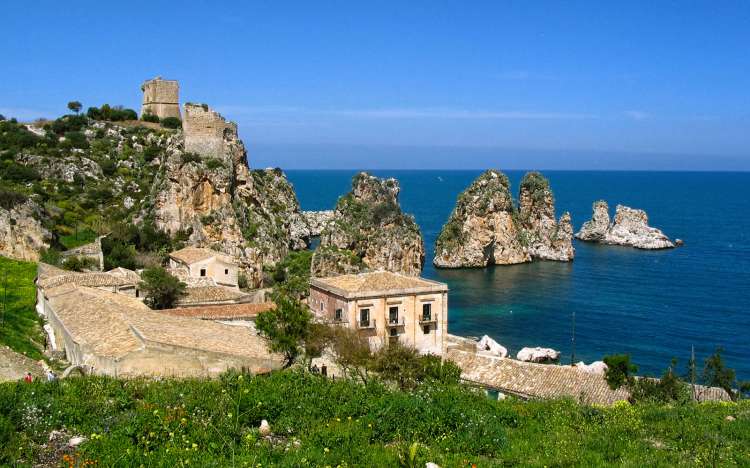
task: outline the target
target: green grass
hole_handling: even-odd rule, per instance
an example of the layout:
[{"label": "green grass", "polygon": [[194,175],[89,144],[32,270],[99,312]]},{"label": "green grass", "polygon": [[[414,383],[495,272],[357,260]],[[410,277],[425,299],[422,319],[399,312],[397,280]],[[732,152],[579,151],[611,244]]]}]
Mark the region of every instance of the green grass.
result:
[{"label": "green grass", "polygon": [[87,228],[77,232],[77,234],[72,234],[60,237],[60,242],[66,249],[70,249],[78,247],[92,242],[96,240],[97,233]]},{"label": "green grass", "polygon": [[[750,406],[747,401],[731,403],[632,406],[624,402],[608,408],[579,405],[569,400],[526,402],[515,400],[494,401],[467,387],[425,384],[408,394],[377,382],[366,386],[290,370],[259,378],[233,373],[216,380],[120,380],[98,377],[69,379],[51,383],[0,383],[0,464],[29,465],[43,454],[51,430],[65,427],[69,436],[85,435],[88,439],[74,456],[79,460],[96,460],[100,466],[318,466],[398,466],[400,457],[415,441],[419,444],[413,467],[432,461],[444,467],[477,466],[721,466],[750,464]],[[279,438],[274,444],[260,437],[256,427],[266,418]]]},{"label": "green grass", "polygon": [[9,347],[34,359],[42,359],[40,345],[43,341],[41,322],[35,311],[35,288],[34,281],[36,274],[36,263],[16,261],[0,256],[0,343]]}]

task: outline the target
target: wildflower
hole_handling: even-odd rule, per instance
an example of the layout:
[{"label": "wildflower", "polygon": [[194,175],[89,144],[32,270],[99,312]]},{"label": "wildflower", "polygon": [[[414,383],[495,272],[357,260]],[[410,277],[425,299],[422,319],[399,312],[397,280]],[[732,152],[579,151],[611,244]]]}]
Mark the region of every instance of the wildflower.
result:
[{"label": "wildflower", "polygon": [[324,450],[325,453],[328,453],[330,451],[328,447],[325,447]]}]

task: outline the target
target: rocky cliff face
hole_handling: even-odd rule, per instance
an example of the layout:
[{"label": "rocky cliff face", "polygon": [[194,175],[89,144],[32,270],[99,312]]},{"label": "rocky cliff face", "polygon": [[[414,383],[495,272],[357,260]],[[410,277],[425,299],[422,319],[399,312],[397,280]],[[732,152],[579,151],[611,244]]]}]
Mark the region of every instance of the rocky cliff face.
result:
[{"label": "rocky cliff face", "polygon": [[52,234],[42,226],[40,219],[44,216],[43,211],[36,203],[30,200],[26,200],[13,206],[0,207],[0,255],[27,261],[38,261],[41,249],[49,248],[52,240]]},{"label": "rocky cliff face", "polygon": [[478,177],[458,198],[456,206],[436,241],[434,265],[443,268],[480,267],[528,262],[535,258],[548,260],[571,261],[575,253],[572,247],[572,229],[569,213],[564,213],[559,222],[555,222],[554,200],[547,180],[539,173],[529,173],[523,179],[520,191],[520,208],[516,210],[510,192],[510,183],[504,174],[496,170],[488,170]]},{"label": "rocky cliff face", "polygon": [[614,222],[610,223],[608,204],[604,201],[598,201],[593,204],[593,212],[592,219],[584,223],[581,229],[575,236],[578,240],[614,245],[630,246],[641,249],[657,249],[672,248],[676,246],[661,230],[648,226],[648,217],[645,211],[617,204]]},{"label": "rocky cliff face", "polygon": [[[180,232],[189,233],[189,244],[211,247],[236,258],[251,287],[260,287],[263,279],[263,266],[270,266],[283,259],[290,250],[306,248],[310,230],[306,220],[302,214],[294,191],[281,169],[249,170],[244,146],[236,133],[236,127],[227,125],[220,144],[214,142],[206,147],[221,151],[201,154],[184,151],[184,136],[178,135],[168,142],[167,157],[153,186],[151,196],[153,203],[144,209],[141,219],[152,219],[156,227],[174,235]],[[193,147],[199,138],[192,136]]]},{"label": "rocky cliff face", "polygon": [[395,179],[379,179],[365,173],[359,173],[354,177],[351,192],[339,199],[331,221],[327,225],[321,234],[321,243],[313,256],[311,273],[315,276],[325,276],[369,270],[384,270],[397,272],[409,275],[420,275],[424,260],[424,246],[420,231],[412,216],[403,213],[398,202],[399,185]]}]

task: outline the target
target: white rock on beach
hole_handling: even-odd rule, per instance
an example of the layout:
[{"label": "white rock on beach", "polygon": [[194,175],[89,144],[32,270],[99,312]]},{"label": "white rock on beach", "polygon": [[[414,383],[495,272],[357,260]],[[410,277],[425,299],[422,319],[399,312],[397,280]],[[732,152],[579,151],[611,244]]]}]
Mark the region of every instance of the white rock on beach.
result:
[{"label": "white rock on beach", "polygon": [[581,361],[577,363],[576,362],[575,367],[586,372],[597,374],[604,374],[609,367],[602,361],[595,361],[590,364],[586,364],[582,361]]},{"label": "white rock on beach", "polygon": [[477,351],[491,354],[491,355],[500,357],[505,358],[508,353],[507,349],[498,343],[487,335],[484,335],[476,345]]},{"label": "white rock on beach", "polygon": [[575,237],[579,240],[614,245],[630,246],[641,249],[662,249],[675,247],[675,245],[661,230],[648,226],[648,217],[645,211],[617,204],[614,222],[610,223],[607,201],[598,201],[593,204],[593,214],[591,220],[585,222]]},{"label": "white rock on beach", "polygon": [[554,361],[559,358],[560,352],[550,348],[534,347],[535,348],[528,347],[524,347],[517,353],[516,358],[518,360],[528,362],[541,362]]}]

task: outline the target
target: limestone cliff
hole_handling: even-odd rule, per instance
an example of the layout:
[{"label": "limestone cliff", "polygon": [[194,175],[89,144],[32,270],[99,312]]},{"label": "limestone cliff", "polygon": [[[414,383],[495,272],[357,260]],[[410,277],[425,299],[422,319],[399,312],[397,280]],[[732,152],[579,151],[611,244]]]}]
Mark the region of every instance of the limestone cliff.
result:
[{"label": "limestone cliff", "polygon": [[49,248],[52,240],[52,235],[42,224],[40,220],[44,215],[42,210],[33,200],[18,200],[19,203],[12,206],[8,204],[0,207],[0,254],[12,258],[29,261],[38,261],[40,250]]},{"label": "limestone cliff", "polygon": [[[263,267],[272,265],[283,259],[290,250],[306,248],[310,233],[309,226],[301,213],[295,192],[280,169],[249,170],[244,145],[237,135],[236,127],[205,106],[185,105],[185,136],[178,135],[169,142],[166,158],[152,188],[153,205],[144,207],[143,219],[152,219],[156,226],[172,234],[188,232],[190,244],[210,247],[235,257],[246,276],[251,287],[260,287],[263,279]],[[210,125],[214,126],[211,134],[201,134]],[[195,151],[199,153],[185,151],[185,144]]]},{"label": "limestone cliff", "polygon": [[403,213],[398,203],[399,185],[395,179],[380,179],[363,172],[353,178],[352,191],[339,199],[331,221],[326,226],[321,234],[321,243],[313,256],[311,273],[315,276],[326,276],[368,270],[384,270],[397,272],[409,275],[420,275],[424,260],[424,245],[420,231],[412,216]]},{"label": "limestone cliff", "polygon": [[520,190],[520,209],[516,208],[511,197],[510,184],[507,177],[497,170],[488,170],[478,177],[458,198],[456,206],[436,241],[434,265],[443,268],[480,267],[528,262],[534,259],[569,261],[573,259],[572,230],[569,213],[564,213],[559,222],[555,222],[554,199],[547,180],[538,173],[525,174]]},{"label": "limestone cliff", "polygon": [[614,222],[610,223],[608,203],[604,201],[598,201],[593,204],[593,212],[592,219],[584,223],[581,229],[575,236],[578,240],[614,245],[619,245],[651,250],[656,249],[673,248],[675,245],[661,230],[648,226],[648,217],[645,211],[617,204]]}]

